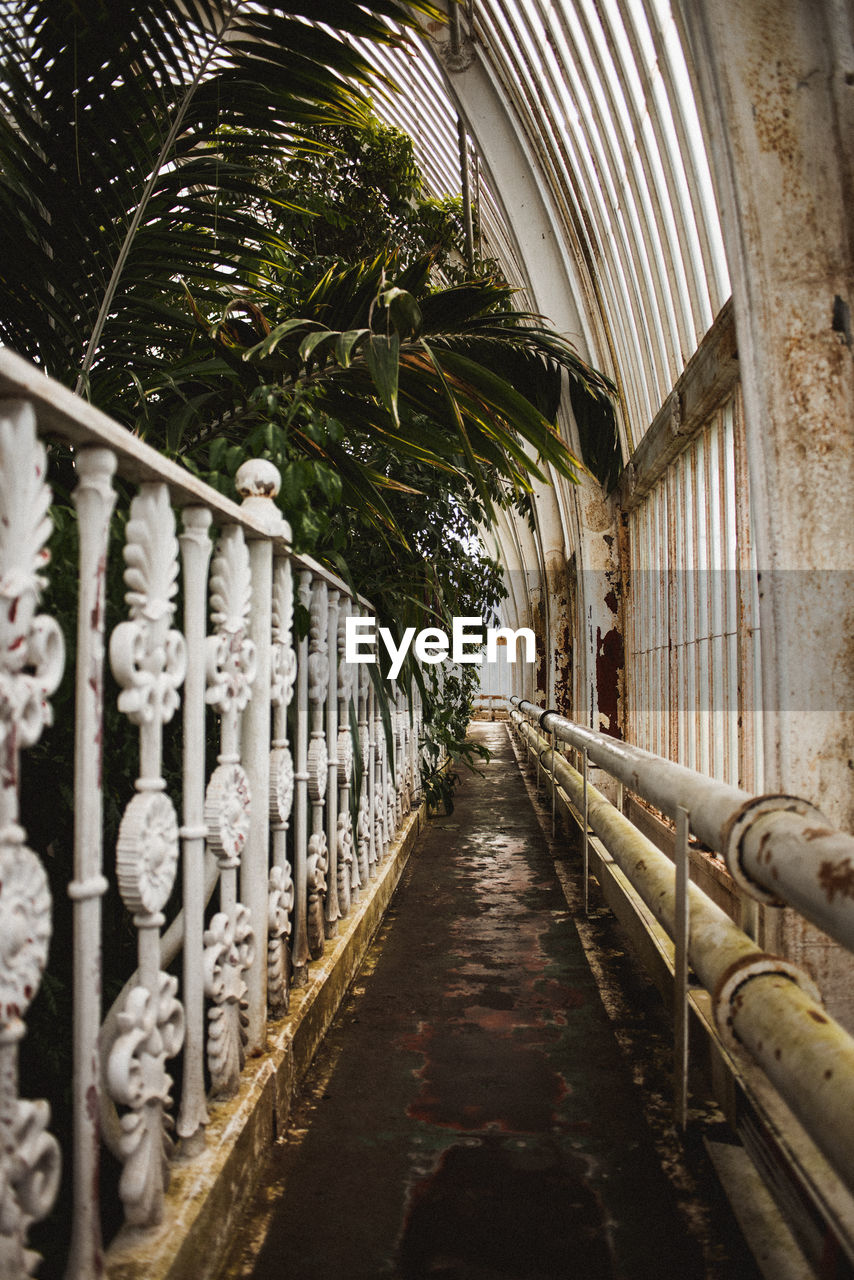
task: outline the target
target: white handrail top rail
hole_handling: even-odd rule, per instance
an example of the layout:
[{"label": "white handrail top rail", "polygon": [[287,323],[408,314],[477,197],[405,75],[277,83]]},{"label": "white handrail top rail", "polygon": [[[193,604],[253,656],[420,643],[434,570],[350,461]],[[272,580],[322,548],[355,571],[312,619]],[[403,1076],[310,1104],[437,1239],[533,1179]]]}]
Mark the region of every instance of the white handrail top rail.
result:
[{"label": "white handrail top rail", "polygon": [[[214,524],[240,524],[251,537],[271,537],[270,531],[236,502],[226,497],[174,461],[166,458],[156,449],[87,401],[51,378],[41,369],[9,349],[0,349],[0,399],[24,399],[32,405],[41,434],[61,440],[77,448],[98,446],[110,449],[117,456],[119,474],[134,483],[151,482],[166,483],[174,506],[204,505],[211,511]],[[341,578],[308,555],[294,556],[294,566],[307,569],[350,600],[353,592]],[[279,535],[272,535],[274,543],[282,550],[290,550],[290,543]],[[354,601],[373,611],[374,606],[365,597],[357,596]]]},{"label": "white handrail top rail", "polygon": [[[271,537],[269,530],[236,502],[227,498],[146,443],[131,431],[85,400],[46,375],[44,371],[10,350],[4,348],[0,353],[0,398],[28,400],[35,412],[40,434],[51,436],[76,447],[102,446],[116,453],[120,475],[136,483],[161,482],[167,485],[174,506],[203,505],[211,511],[213,520],[218,525],[239,524],[253,537]],[[285,548],[288,544],[283,538],[273,538]]]},{"label": "white handrail top rail", "polygon": [[589,759],[672,818],[678,806],[690,813],[691,829],[709,848],[721,852],[734,879],[747,894],[769,905],[790,905],[850,950],[854,950],[854,892],[851,887],[854,864],[854,836],[831,827],[818,809],[802,798],[783,794],[753,795],[667,759],[571,721],[555,712],[514,697],[510,699],[527,718],[537,720],[543,730],[587,753]]}]

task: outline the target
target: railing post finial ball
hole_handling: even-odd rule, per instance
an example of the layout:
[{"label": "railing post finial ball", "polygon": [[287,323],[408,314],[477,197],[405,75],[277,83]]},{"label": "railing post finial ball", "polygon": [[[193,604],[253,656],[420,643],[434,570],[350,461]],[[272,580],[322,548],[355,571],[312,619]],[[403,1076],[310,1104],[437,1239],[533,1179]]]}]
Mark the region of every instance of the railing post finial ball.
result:
[{"label": "railing post finial ball", "polygon": [[270,532],[290,539],[290,527],[282,517],[274,501],[281,489],[281,475],[277,467],[267,459],[249,459],[238,468],[235,477],[235,485],[242,499],[242,508],[266,526]]},{"label": "railing post finial ball", "polygon": [[235,479],[236,488],[244,500],[255,497],[274,499],[281,489],[281,475],[277,467],[270,460],[260,459],[250,459],[243,463],[236,472]]}]

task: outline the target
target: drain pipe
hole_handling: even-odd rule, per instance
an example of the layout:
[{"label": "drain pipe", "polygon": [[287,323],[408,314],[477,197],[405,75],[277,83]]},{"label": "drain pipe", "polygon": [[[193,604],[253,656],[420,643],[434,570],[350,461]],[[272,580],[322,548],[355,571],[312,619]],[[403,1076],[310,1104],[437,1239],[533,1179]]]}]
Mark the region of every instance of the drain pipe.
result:
[{"label": "drain pipe", "polygon": [[[760,1066],[848,1187],[854,1190],[854,1039],[822,1009],[820,994],[809,977],[786,960],[763,953],[697,885],[689,884],[690,917],[689,958],[697,977],[712,996],[715,1019],[721,1038],[731,1050],[741,1045]],[[589,824],[643,900],[672,938],[676,929],[676,866],[588,781],[587,798]],[[583,802],[583,780],[580,773],[552,748],[546,736],[526,720],[532,707],[538,718],[543,714],[533,704],[522,702],[510,714],[518,733],[579,811]]]},{"label": "drain pipe", "polygon": [[789,905],[848,949],[854,951],[854,836],[833,829],[818,809],[802,798],[781,794],[754,796],[641,749],[588,729],[524,700],[518,704],[520,710],[545,731],[587,753],[590,760],[663,812],[673,816],[679,806],[689,811],[692,831],[705,845],[722,853],[729,871],[740,888],[751,897],[769,906]]}]

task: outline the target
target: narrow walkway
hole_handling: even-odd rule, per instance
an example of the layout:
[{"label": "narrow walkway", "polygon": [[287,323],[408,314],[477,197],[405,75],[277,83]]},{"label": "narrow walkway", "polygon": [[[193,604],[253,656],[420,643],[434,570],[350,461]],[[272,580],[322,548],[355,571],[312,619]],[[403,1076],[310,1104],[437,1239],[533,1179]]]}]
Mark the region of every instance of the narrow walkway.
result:
[{"label": "narrow walkway", "polygon": [[545,1280],[724,1276],[749,1280],[756,1274],[739,1241],[708,1247],[709,1209],[686,1198],[663,1173],[661,1156],[646,1125],[642,1098],[597,985],[503,723],[474,727],[495,754],[481,776],[468,774],[453,815],[432,821],[415,851],[379,937],[319,1056],[284,1141],[276,1145],[268,1178],[225,1274],[262,1280],[427,1280]]}]

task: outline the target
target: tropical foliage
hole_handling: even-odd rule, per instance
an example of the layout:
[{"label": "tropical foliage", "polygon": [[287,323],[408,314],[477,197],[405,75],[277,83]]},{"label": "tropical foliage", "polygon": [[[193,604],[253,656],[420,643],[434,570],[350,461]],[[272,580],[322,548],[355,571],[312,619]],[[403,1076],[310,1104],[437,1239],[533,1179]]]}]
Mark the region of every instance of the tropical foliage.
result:
[{"label": "tropical foliage", "polygon": [[[496,503],[521,502],[546,463],[570,477],[578,467],[553,427],[561,389],[568,380],[587,424],[585,460],[603,476],[613,461],[616,437],[609,385],[539,318],[524,314],[488,263],[460,270],[460,201],[427,198],[408,141],[371,117],[369,91],[375,73],[346,37],[393,42],[417,13],[442,16],[428,0],[196,0],[56,0],[0,0],[0,212],[8,251],[0,259],[0,340],[226,491],[245,456],[268,455],[283,472],[282,501],[298,546],[327,561],[376,603],[383,622],[396,627],[445,623],[454,613],[491,615],[502,592],[498,567],[485,556],[476,536]],[[72,760],[70,680],[59,694],[56,732],[26,760],[37,794],[55,796],[54,806],[35,805],[25,814],[29,831],[57,870],[57,904],[64,902],[73,795],[57,761]],[[46,1070],[65,1081],[68,1037],[55,1033],[71,1002],[62,961],[65,942],[31,1022],[29,1071]],[[433,763],[443,745],[462,752],[469,690],[466,674],[424,684]],[[72,615],[75,580],[73,512],[57,505],[52,611]],[[134,775],[120,748],[114,701],[108,698],[106,806],[108,838]],[[105,945],[113,961],[133,944],[108,897]],[[112,612],[121,598],[121,555],[110,556]],[[61,496],[68,458],[53,456],[54,483]],[[427,777],[429,794],[448,797],[450,781]],[[62,1239],[48,1222],[42,1247],[62,1251]],[[68,928],[57,905],[57,940]]]},{"label": "tropical foliage", "polygon": [[298,144],[287,153],[263,164],[259,174],[278,202],[263,210],[287,247],[282,264],[297,276],[294,301],[299,303],[306,295],[305,281],[312,286],[330,269],[342,263],[373,259],[379,252],[393,250],[403,267],[419,257],[430,256],[437,272],[449,283],[466,267],[461,251],[465,233],[461,197],[431,197],[427,192],[409,136],[372,116],[362,126],[314,127],[302,130]]},{"label": "tropical foliage", "polygon": [[414,10],[435,15],[432,4],[382,0],[367,11],[352,0],[188,2],[129,0],[118,23],[105,0],[18,0],[0,36],[0,211],[15,251],[0,262],[0,337],[226,491],[241,460],[252,453],[270,455],[283,472],[282,500],[300,548],[322,556],[365,591],[364,542],[386,557],[388,589],[376,603],[395,622],[416,608],[437,616],[463,598],[447,576],[447,558],[427,559],[410,516],[452,501],[471,556],[476,528],[496,502],[519,501],[546,464],[571,477],[577,466],[553,426],[562,386],[568,379],[588,429],[589,456],[604,475],[616,441],[609,385],[538,319],[517,310],[509,289],[484,266],[471,276],[459,270],[460,203],[426,198],[408,140],[372,119],[365,91],[375,73],[345,37],[396,40],[386,18],[406,27]]},{"label": "tropical foliage", "polygon": [[[92,398],[107,405],[122,387],[121,365],[159,347],[164,329],[188,319],[181,303],[181,277],[215,290],[262,235],[254,201],[275,199],[258,180],[259,159],[276,157],[302,126],[364,122],[372,70],[346,39],[344,31],[371,40],[394,40],[385,18],[411,25],[413,10],[436,14],[431,3],[378,0],[367,10],[353,0],[288,0],[287,4],[244,0],[127,0],[120,13],[104,0],[20,0],[5,6],[0,87],[0,215],[15,253],[4,255],[1,279],[6,302],[0,322],[3,341],[39,361],[61,381],[88,383]],[[266,226],[262,238],[274,246],[277,238]]]}]

